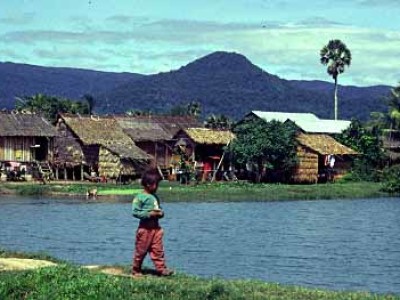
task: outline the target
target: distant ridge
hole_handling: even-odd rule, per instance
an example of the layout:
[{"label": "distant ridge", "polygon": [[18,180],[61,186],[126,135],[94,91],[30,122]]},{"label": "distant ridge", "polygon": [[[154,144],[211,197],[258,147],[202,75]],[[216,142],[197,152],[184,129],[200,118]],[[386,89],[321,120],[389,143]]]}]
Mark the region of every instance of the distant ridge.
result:
[{"label": "distant ridge", "polygon": [[81,69],[73,68],[51,67],[36,66],[34,65],[6,62],[0,64],[0,108],[6,108],[10,109],[14,107],[15,97],[30,96],[39,93],[74,99],[79,99],[85,94],[95,94],[104,92],[117,86],[134,79],[145,76],[138,74],[105,72]]},{"label": "distant ridge", "polygon": [[[311,112],[322,118],[333,118],[333,84],[325,81],[289,81],[270,74],[252,63],[243,55],[232,52],[218,51],[200,58],[176,70],[147,76],[138,74],[104,72],[67,68],[55,68],[6,63],[0,63],[0,78],[7,78],[0,81],[0,106],[10,107],[14,106],[14,96],[42,93],[77,99],[86,93],[94,95],[96,99],[95,111],[99,113],[122,113],[131,109],[150,110],[155,113],[168,111],[175,106],[194,101],[201,102],[204,116],[211,113],[222,114],[238,119],[252,110],[291,112]],[[358,118],[362,120],[368,119],[371,111],[386,111],[386,106],[382,100],[390,91],[390,86],[355,87],[351,86],[339,86],[339,119]]]},{"label": "distant ridge", "polygon": [[[107,100],[112,99],[117,102],[117,106],[112,107],[113,112],[122,112],[134,108],[140,108],[157,112],[167,110],[175,105],[187,103],[194,100],[200,102],[206,115],[210,113],[221,113],[237,119],[252,110],[292,112],[312,112],[322,118],[333,118],[333,84],[321,81],[288,81],[272,75],[251,63],[245,56],[235,53],[218,51],[210,54],[196,60],[174,71],[148,76],[122,85],[100,96],[99,111],[108,112],[111,108],[106,106]],[[389,92],[390,86],[366,87],[354,87],[340,86],[339,93],[339,118],[344,119],[358,118],[364,120],[368,119],[371,111],[384,111],[386,107],[382,100]]]}]

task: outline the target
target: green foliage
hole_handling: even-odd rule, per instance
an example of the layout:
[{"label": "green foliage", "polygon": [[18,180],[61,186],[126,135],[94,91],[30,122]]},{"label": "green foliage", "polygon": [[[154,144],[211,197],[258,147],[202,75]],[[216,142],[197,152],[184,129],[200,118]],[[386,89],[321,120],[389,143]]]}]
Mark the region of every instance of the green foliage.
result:
[{"label": "green foliage", "polygon": [[389,110],[388,115],[390,119],[391,123],[391,129],[400,129],[400,83],[399,85],[391,90],[391,93],[388,100],[388,104]]},{"label": "green foliage", "polygon": [[238,124],[233,130],[236,135],[236,139],[230,144],[230,151],[233,153],[235,161],[240,164],[251,163],[258,168],[259,175],[265,170],[272,171],[279,171],[288,172],[294,165],[296,161],[296,139],[295,141],[296,129],[291,123],[283,123],[276,121],[266,122],[260,119],[255,119],[251,118]]},{"label": "green foliage", "polygon": [[62,99],[57,97],[40,94],[37,94],[33,96],[27,96],[22,98],[18,98],[16,104],[16,111],[27,111],[31,113],[36,113],[41,114],[51,122],[54,123],[56,120],[58,113],[87,114],[90,112],[90,106],[89,102],[85,102],[75,101],[67,99]]},{"label": "green foliage", "polygon": [[200,299],[221,300],[270,299],[307,299],[311,300],[322,299],[351,299],[356,300],[367,299],[399,299],[399,297],[390,295],[380,295],[363,292],[332,291],[283,285],[252,280],[237,280],[233,281],[218,279],[207,279],[179,274],[169,278],[159,278],[152,276],[148,276],[138,279],[133,279],[128,277],[108,275],[74,266],[65,264],[57,267],[44,268],[30,271],[16,272],[0,272],[0,299],[8,300],[15,299],[136,299],[140,300],[165,299],[175,300],[179,299],[196,300]]},{"label": "green foliage", "polygon": [[197,118],[201,115],[202,109],[201,104],[196,101],[192,101],[186,104],[178,104],[172,107],[168,114],[175,116],[193,116]]},{"label": "green foliage", "polygon": [[339,74],[344,72],[345,66],[349,66],[352,58],[350,50],[347,47],[341,40],[330,40],[327,45],[324,46],[320,51],[320,61],[323,65],[327,65],[327,71],[335,80]]},{"label": "green foliage", "polygon": [[400,165],[395,165],[390,167],[383,170],[383,185],[382,189],[384,192],[393,193],[400,193]]},{"label": "green foliage", "polygon": [[384,166],[386,159],[382,146],[382,142],[380,136],[381,135],[380,131],[375,126],[371,129],[366,128],[359,120],[352,120],[349,128],[335,138],[340,142],[362,154],[354,159],[352,174],[354,180],[373,180],[375,181],[380,180],[380,171]]},{"label": "green foliage", "polygon": [[207,128],[213,129],[224,130],[229,130],[232,128],[233,122],[233,121],[226,116],[222,114],[218,115],[212,114],[209,116],[208,116],[204,122],[204,126]]}]

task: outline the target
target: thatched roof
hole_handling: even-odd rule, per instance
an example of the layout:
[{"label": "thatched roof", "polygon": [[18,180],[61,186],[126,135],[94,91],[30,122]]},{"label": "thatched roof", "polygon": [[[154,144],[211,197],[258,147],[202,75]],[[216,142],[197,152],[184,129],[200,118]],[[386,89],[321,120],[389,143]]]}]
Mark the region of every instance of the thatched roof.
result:
[{"label": "thatched roof", "polygon": [[165,130],[161,126],[161,125],[155,122],[151,122],[151,120],[144,119],[135,117],[131,117],[115,117],[118,123],[123,129],[123,130],[132,140],[137,141],[162,141],[171,139],[171,135]]},{"label": "thatched roof", "polygon": [[195,143],[200,144],[205,144],[212,145],[210,144],[221,145],[227,145],[230,141],[234,139],[234,135],[231,131],[225,130],[216,130],[204,128],[190,128],[183,130]]},{"label": "thatched roof", "polygon": [[297,136],[297,140],[301,145],[305,146],[322,155],[327,155],[331,154],[340,155],[354,155],[358,154],[357,152],[348,147],[343,145],[330,136],[322,134],[304,134],[302,133]]},{"label": "thatched roof", "polygon": [[201,123],[193,116],[180,116],[158,115],[151,115],[147,116],[116,116],[115,118],[127,134],[135,141],[143,141],[170,140],[179,130],[194,127],[200,127]]},{"label": "thatched roof", "polygon": [[35,114],[22,114],[4,113],[0,113],[0,136],[6,136],[35,137],[53,137],[57,135],[56,129],[46,120],[40,116]]},{"label": "thatched roof", "polygon": [[100,145],[108,149],[122,158],[125,158],[137,160],[146,160],[151,159],[149,155],[135,145],[133,141],[125,134],[114,118],[110,117],[94,117],[63,114],[61,118],[80,140],[84,145]]}]

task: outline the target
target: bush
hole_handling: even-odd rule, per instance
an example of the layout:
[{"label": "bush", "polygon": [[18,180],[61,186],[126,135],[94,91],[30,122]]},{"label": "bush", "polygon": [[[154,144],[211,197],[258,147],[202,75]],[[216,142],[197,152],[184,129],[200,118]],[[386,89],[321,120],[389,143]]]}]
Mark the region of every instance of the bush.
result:
[{"label": "bush", "polygon": [[394,165],[394,166],[384,169],[383,174],[383,186],[382,190],[386,192],[393,193],[400,193],[400,165]]}]

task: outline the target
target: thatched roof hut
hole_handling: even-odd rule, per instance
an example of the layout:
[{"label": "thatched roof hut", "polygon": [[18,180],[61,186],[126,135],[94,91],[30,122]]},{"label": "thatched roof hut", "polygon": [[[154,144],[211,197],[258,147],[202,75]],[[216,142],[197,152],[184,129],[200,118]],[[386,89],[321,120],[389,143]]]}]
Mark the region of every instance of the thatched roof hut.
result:
[{"label": "thatched roof hut", "polygon": [[124,132],[136,142],[149,141],[163,141],[171,139],[171,135],[158,123],[149,118],[125,116],[119,116],[115,118],[120,126],[122,127]]},{"label": "thatched roof hut", "polygon": [[180,155],[175,158],[175,161],[180,162],[184,156],[192,164],[202,172],[201,178],[206,181],[208,172],[215,171],[222,165],[225,160],[227,166],[229,163],[224,157],[225,148],[235,137],[231,131],[225,130],[219,130],[203,128],[189,128],[187,129],[181,130],[174,136],[175,144]]},{"label": "thatched roof hut", "polygon": [[299,133],[296,139],[298,143],[297,152],[297,157],[298,161],[292,177],[293,181],[297,183],[317,183],[322,173],[323,175],[327,168],[326,163],[326,158],[330,155],[337,157],[335,167],[335,178],[338,178],[344,175],[351,168],[351,156],[357,155],[358,153],[352,149],[343,145],[330,136],[323,134],[309,134]]},{"label": "thatched roof hut", "polygon": [[171,140],[174,135],[180,130],[192,127],[198,127],[202,125],[194,116],[180,116],[158,115],[149,115],[147,116],[116,116],[115,118],[127,134],[135,141],[139,141]]},{"label": "thatched roof hut", "polygon": [[134,175],[139,170],[149,163],[151,157],[138,147],[135,144],[124,132],[116,120],[112,117],[77,116],[76,115],[63,114],[59,116],[57,127],[64,137],[57,142],[57,149],[60,161],[71,159],[70,164],[75,165],[81,163],[93,167],[98,165],[98,171],[100,175],[113,178],[117,177],[121,174],[126,175]]},{"label": "thatched roof hut", "polygon": [[155,158],[156,165],[160,167],[164,172],[170,167],[174,144],[173,137],[179,130],[194,126],[201,126],[197,119],[191,116],[177,116],[159,115],[137,116],[127,116],[116,116],[114,117],[123,130],[136,144],[140,148],[150,155]]},{"label": "thatched roof hut", "polygon": [[296,138],[299,144],[311,149],[315,152],[321,155],[327,155],[331,154],[338,155],[356,155],[359,153],[352,149],[342,144],[337,141],[332,137],[328,135],[322,134],[299,134]]},{"label": "thatched roof hut", "polygon": [[214,145],[227,145],[230,141],[234,139],[235,135],[231,131],[225,130],[216,130],[204,128],[189,128],[184,130],[183,130],[192,141],[197,144]]},{"label": "thatched roof hut", "polygon": [[40,116],[35,114],[20,114],[0,112],[0,136],[17,137],[53,137],[57,135],[57,133],[54,127],[47,120]]},{"label": "thatched roof hut", "polygon": [[398,130],[393,130],[387,129],[382,132],[382,139],[383,147],[389,158],[392,164],[393,163],[398,163],[400,160],[400,131]]},{"label": "thatched roof hut", "polygon": [[19,114],[0,112],[0,160],[19,161],[25,161],[29,162],[33,160],[43,161],[47,161],[51,155],[51,143],[53,138],[57,135],[57,131],[55,129],[47,120],[36,114]]}]

